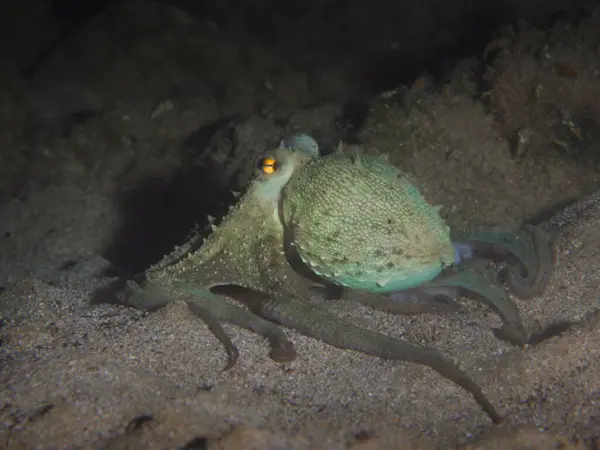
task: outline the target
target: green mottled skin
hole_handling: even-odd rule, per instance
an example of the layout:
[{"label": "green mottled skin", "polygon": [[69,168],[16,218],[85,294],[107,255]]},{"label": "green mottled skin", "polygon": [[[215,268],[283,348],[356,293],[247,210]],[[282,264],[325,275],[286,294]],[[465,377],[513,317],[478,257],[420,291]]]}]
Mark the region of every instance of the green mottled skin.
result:
[{"label": "green mottled skin", "polygon": [[439,214],[439,208],[428,204],[406,175],[380,157],[366,156],[351,156],[337,153],[313,161],[300,169],[284,189],[283,217],[286,226],[293,230],[292,240],[302,261],[315,273],[345,287],[384,293],[402,290],[420,285],[435,278],[441,270],[454,262],[454,250],[450,237],[450,230]]},{"label": "green mottled skin", "polygon": [[[246,192],[201,246],[197,235],[146,272],[146,281],[142,287],[131,283],[131,304],[152,311],[180,298],[199,316],[223,343],[228,354],[228,368],[234,365],[238,357],[237,349],[219,323],[228,322],[257,332],[270,340],[272,359],[282,362],[296,358],[293,345],[278,325],[283,325],[338,347],[351,349],[382,358],[408,361],[427,365],[470,392],[494,422],[501,422],[501,417],[474,381],[437,351],[355,326],[311,302],[311,289],[316,286],[346,286],[353,298],[371,306],[402,314],[455,310],[454,306],[437,302],[396,302],[379,293],[415,286],[432,279],[453,261],[453,252],[447,227],[439,216],[436,208],[429,206],[402,174],[382,160],[368,157],[350,157],[340,153],[321,158],[309,146],[309,150],[281,147],[270,153],[279,163],[275,173],[268,175],[261,173],[251,182]],[[508,323],[519,325],[518,311],[486,279],[470,268],[463,274],[451,274],[432,288],[465,285],[464,280],[479,286],[478,293],[491,298],[490,303]],[[523,281],[523,291],[528,289],[528,278],[514,278]],[[246,308],[237,305],[229,300],[241,302]]]}]

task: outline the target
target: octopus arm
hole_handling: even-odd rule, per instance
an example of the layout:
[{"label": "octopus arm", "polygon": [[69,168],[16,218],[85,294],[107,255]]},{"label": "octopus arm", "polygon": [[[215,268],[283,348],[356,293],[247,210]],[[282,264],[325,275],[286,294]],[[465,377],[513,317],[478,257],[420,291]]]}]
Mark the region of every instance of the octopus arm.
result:
[{"label": "octopus arm", "polygon": [[384,359],[406,361],[425,365],[430,367],[443,376],[457,384],[470,393],[495,424],[503,420],[501,416],[489,401],[481,389],[466,373],[436,350],[392,338],[383,334],[361,328],[339,318],[325,309],[320,307],[297,296],[287,294],[281,295],[274,295],[264,296],[260,301],[249,305],[250,309],[261,316],[313,338],[319,339],[335,347],[353,350]]},{"label": "octopus arm", "polygon": [[547,284],[549,276],[555,265],[555,251],[552,236],[540,228],[528,225],[519,230],[483,229],[472,231],[458,240],[455,246],[462,259],[481,258],[507,262],[509,266],[507,280],[507,285],[513,294],[521,298],[530,298],[543,292]]},{"label": "octopus arm", "polygon": [[538,227],[528,226],[531,233],[531,251],[534,256],[528,266],[513,266],[508,270],[507,284],[510,290],[517,296],[523,298],[530,298],[540,294],[545,288],[556,262],[556,254],[554,245],[551,236]]},{"label": "octopus arm", "polygon": [[457,311],[461,308],[457,304],[450,301],[443,300],[438,297],[418,288],[386,294],[379,294],[364,290],[356,290],[344,288],[338,297],[345,300],[356,301],[364,305],[374,309],[400,315],[413,315],[431,313],[452,313]]},{"label": "octopus arm", "polygon": [[130,297],[129,303],[139,309],[153,311],[165,306],[174,299],[178,298],[185,301],[189,309],[202,320],[224,346],[228,357],[228,361],[224,370],[232,368],[237,362],[239,355],[239,351],[219,322],[226,322],[252,331],[268,339],[272,348],[269,356],[274,360],[283,362],[293,360],[296,355],[294,347],[280,327],[275,324],[257,316],[248,310],[229,302],[221,296],[204,289],[186,289],[180,286],[172,297],[163,293],[156,293],[146,287],[142,290],[136,289]]},{"label": "octopus arm", "polygon": [[494,310],[501,318],[503,325],[502,329],[496,332],[497,336],[502,338],[516,345],[522,345],[528,342],[528,334],[523,324],[516,304],[507,295],[503,288],[496,280],[496,273],[494,269],[477,262],[472,262],[453,267],[450,273],[442,275],[422,288],[432,295],[445,295],[452,296],[458,294],[479,301]]}]

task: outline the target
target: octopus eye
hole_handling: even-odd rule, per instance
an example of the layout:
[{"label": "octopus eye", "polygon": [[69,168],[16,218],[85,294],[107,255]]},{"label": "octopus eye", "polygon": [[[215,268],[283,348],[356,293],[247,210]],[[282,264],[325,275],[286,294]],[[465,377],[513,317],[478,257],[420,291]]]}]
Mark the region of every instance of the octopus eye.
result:
[{"label": "octopus eye", "polygon": [[274,173],[278,170],[278,162],[273,156],[267,156],[260,159],[258,165],[258,170],[263,174],[270,175]]}]

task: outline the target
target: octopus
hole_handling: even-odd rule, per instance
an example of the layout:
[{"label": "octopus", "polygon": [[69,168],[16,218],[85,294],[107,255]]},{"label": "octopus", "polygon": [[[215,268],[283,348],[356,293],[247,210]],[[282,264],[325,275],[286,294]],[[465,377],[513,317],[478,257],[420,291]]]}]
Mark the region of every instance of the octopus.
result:
[{"label": "octopus", "polygon": [[280,146],[257,157],[254,177],[245,192],[205,240],[198,233],[147,270],[143,284],[128,282],[128,304],[152,312],[175,300],[183,300],[223,344],[227,354],[226,370],[234,366],[240,353],[220,324],[225,322],[256,332],[269,340],[272,360],[282,363],[294,360],[297,352],[281,326],[286,327],[339,348],[352,350],[376,357],[426,365],[469,392],[494,423],[502,422],[503,418],[472,378],[439,351],[357,326],[338,317],[314,299],[318,296],[342,298],[395,314],[447,313],[458,309],[456,297],[465,296],[481,302],[493,309],[502,320],[502,328],[496,334],[516,344],[528,343],[529,335],[520,318],[518,308],[506,291],[524,299],[543,292],[554,263],[553,240],[538,228],[529,226],[516,229],[482,228],[454,236],[440,214],[440,208],[429,204],[406,174],[380,156],[350,155],[340,150],[323,156],[312,137],[300,133],[281,142]]}]

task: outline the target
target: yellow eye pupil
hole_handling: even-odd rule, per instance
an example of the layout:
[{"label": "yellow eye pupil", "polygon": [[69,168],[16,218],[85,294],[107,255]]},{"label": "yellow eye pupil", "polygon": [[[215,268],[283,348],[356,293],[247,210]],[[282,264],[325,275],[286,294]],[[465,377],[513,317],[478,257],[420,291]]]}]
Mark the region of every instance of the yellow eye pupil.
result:
[{"label": "yellow eye pupil", "polygon": [[271,157],[267,157],[262,160],[261,169],[263,173],[268,174],[273,174],[277,169],[277,162],[275,158]]}]

